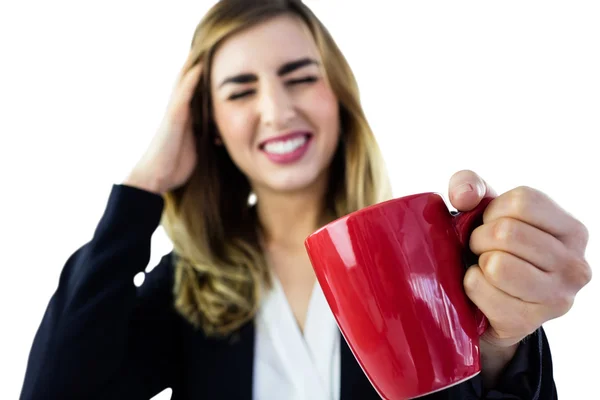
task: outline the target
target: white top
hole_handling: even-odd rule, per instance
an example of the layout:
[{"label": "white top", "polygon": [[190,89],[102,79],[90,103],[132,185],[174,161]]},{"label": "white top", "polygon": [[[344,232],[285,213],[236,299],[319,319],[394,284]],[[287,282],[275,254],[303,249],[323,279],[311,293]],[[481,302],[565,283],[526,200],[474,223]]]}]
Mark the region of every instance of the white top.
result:
[{"label": "white top", "polygon": [[274,289],[265,294],[256,318],[256,330],[253,385],[253,400],[340,400],[340,374],[341,362],[340,335],[337,325],[320,287],[316,281],[310,298],[303,335],[295,319],[279,280],[273,276]]}]

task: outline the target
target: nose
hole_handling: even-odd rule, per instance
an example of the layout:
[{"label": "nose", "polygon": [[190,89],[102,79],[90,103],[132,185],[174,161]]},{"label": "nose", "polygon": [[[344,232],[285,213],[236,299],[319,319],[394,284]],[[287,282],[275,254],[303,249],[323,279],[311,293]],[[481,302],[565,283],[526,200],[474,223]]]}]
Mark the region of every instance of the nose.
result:
[{"label": "nose", "polygon": [[292,96],[280,82],[274,82],[270,83],[265,83],[261,91],[260,102],[260,109],[261,119],[264,125],[275,130],[279,130],[285,128],[296,115],[294,100]]}]

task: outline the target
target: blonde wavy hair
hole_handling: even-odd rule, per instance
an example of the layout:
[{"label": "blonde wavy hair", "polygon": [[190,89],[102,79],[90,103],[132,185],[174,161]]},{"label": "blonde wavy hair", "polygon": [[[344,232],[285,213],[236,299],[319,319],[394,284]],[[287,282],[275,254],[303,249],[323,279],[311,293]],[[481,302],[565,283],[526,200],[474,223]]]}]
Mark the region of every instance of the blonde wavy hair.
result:
[{"label": "blonde wavy hair", "polygon": [[254,207],[248,201],[251,191],[249,181],[232,161],[224,147],[214,145],[216,129],[212,114],[209,84],[211,60],[216,48],[230,36],[248,27],[283,14],[292,14],[302,19],[310,30],[322,56],[325,74],[340,104],[341,140],[331,165],[327,199],[328,211],[336,218],[391,197],[391,191],[383,159],[360,103],[359,92],[355,78],[344,56],[325,27],[306,5],[299,0],[220,0],[201,20],[194,33],[191,48],[194,57],[204,65],[201,79],[191,104],[197,142],[198,164],[191,178],[184,186],[166,194],[162,224],[174,245],[175,263],[175,307],[190,323],[212,336],[229,334],[253,319],[257,310],[263,285],[270,287],[270,274],[259,240],[259,225]]}]

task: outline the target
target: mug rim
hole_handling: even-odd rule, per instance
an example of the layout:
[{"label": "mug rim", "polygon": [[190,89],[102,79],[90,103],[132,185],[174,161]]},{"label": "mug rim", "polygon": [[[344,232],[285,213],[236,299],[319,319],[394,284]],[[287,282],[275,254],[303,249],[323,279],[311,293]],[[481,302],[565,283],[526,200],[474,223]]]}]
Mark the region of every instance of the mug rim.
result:
[{"label": "mug rim", "polygon": [[432,191],[428,192],[423,192],[407,195],[386,200],[365,207],[340,217],[324,225],[316,230],[306,237],[305,243],[309,241],[312,237],[320,235],[321,232],[332,226],[337,225],[345,221],[380,208],[386,207],[392,204],[396,204],[400,202],[405,202],[414,198],[435,196],[440,198],[446,207],[447,207],[445,200],[441,193]]}]

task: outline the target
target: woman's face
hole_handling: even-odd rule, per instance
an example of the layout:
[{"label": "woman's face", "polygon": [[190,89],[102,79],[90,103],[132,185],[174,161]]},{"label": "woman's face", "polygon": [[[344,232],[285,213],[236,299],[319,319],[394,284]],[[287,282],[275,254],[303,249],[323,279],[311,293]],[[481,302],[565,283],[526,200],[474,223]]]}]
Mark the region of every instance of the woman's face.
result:
[{"label": "woman's face", "polygon": [[292,16],[280,16],[249,28],[227,39],[214,54],[211,76],[211,89],[215,122],[224,145],[233,161],[248,178],[256,191],[289,192],[308,189],[320,179],[326,179],[326,173],[337,147],[340,135],[338,102],[325,77],[319,52],[309,30],[300,19]]}]

